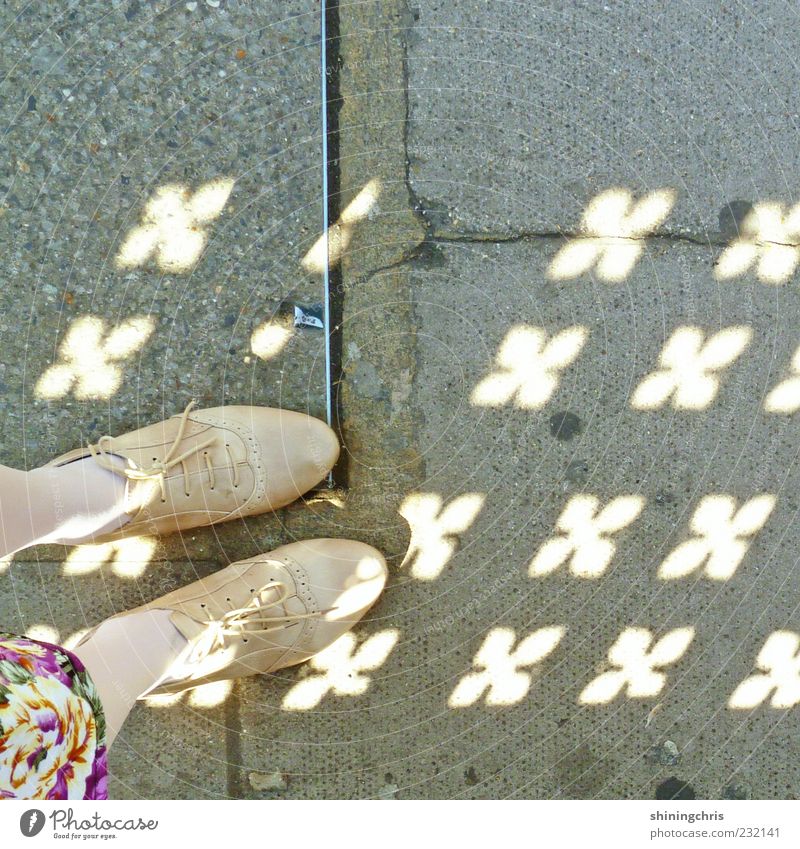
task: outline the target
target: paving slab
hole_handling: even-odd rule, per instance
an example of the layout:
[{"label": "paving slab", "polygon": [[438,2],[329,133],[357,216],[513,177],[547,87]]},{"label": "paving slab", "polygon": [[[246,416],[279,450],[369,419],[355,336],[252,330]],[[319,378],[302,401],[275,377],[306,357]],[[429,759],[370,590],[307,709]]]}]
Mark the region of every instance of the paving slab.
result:
[{"label": "paving slab", "polygon": [[591,197],[619,185],[638,195],[668,186],[678,192],[675,207],[657,229],[712,241],[719,238],[721,209],[734,200],[796,202],[799,159],[794,141],[799,119],[794,92],[798,66],[791,52],[800,32],[800,21],[783,1],[723,5],[710,1],[664,4],[657,0],[610,2],[519,2],[515,0],[422,0],[409,4],[416,20],[408,34],[409,154],[413,187],[440,231],[491,233],[506,237],[520,233],[575,231]]},{"label": "paving slab", "polygon": [[[771,391],[784,380],[796,347],[800,293],[757,283],[720,285],[710,272],[718,249],[652,242],[623,285],[614,286],[587,278],[554,284],[544,274],[562,245],[539,240],[515,244],[439,244],[436,267],[412,266],[419,365],[409,403],[424,413],[419,446],[427,473],[419,488],[433,503],[413,514],[424,529],[436,515],[455,552],[450,558],[428,538],[410,565],[412,580],[388,600],[400,606],[393,619],[415,648],[408,669],[395,657],[396,689],[418,727],[430,728],[438,770],[448,764],[445,776],[423,766],[427,755],[416,731],[405,734],[404,782],[410,795],[565,798],[654,798],[660,784],[672,777],[692,787],[698,798],[721,798],[739,783],[757,798],[795,798],[800,786],[795,761],[797,711],[761,706],[733,710],[728,703],[772,633],[797,630],[796,422],[792,416],[764,410]],[[714,334],[734,326],[750,336],[745,348],[718,372],[716,392],[683,409],[675,400],[638,409],[642,381],[658,367],[663,349],[679,327]],[[623,692],[613,698],[583,697],[590,682],[611,667],[606,654],[624,631],[633,627],[655,636],[690,628],[693,638],[649,697]],[[701,537],[697,508],[708,498],[715,513],[764,497],[769,505],[747,535],[740,564],[721,541],[728,572],[682,560],[688,540]],[[559,644],[514,691],[515,664],[503,659],[529,633],[553,626],[563,630]],[[498,690],[452,705],[457,682],[478,658],[495,670]],[[570,328],[580,328],[582,345],[575,355],[575,335],[566,337],[537,370],[537,339],[550,340]],[[497,628],[509,644],[481,656],[478,651]],[[603,520],[560,519],[567,506],[589,518],[617,502]],[[573,560],[566,540],[570,526],[586,560]],[[611,549],[596,537],[599,527],[616,528]],[[662,574],[669,555],[681,565],[671,576]],[[680,757],[663,755],[666,742],[675,743]],[[498,365],[497,354],[508,338],[515,339]],[[469,496],[483,499],[477,512],[469,506]],[[709,523],[724,536],[724,521]]]},{"label": "paving slab", "polygon": [[[321,277],[301,264],[319,236],[321,191],[319,118],[318,15],[312,3],[284,3],[280,15],[233,0],[219,4],[118,3],[59,7],[41,3],[19,3],[4,12],[2,104],[3,161],[0,165],[0,234],[6,267],[0,307],[3,334],[17,339],[17,350],[2,363],[2,435],[5,464],[33,466],[83,440],[140,426],[181,410],[194,397],[204,406],[228,403],[279,405],[325,415],[321,332],[291,329],[291,303],[311,304],[322,301]],[[269,321],[288,329],[284,351],[252,343],[252,334]]]}]

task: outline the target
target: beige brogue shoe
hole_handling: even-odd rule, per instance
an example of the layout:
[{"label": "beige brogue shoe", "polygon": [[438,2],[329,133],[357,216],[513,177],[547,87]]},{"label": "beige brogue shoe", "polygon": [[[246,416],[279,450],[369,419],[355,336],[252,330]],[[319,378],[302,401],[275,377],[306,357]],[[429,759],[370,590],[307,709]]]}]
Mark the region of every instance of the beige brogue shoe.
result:
[{"label": "beige brogue shoe", "polygon": [[193,402],[179,415],[118,437],[103,436],[96,444],[67,453],[47,464],[58,466],[91,456],[103,467],[126,478],[125,511],[132,519],[118,530],[86,541],[103,542],[145,534],[166,534],[254,515],[283,507],[320,482],[335,464],[339,453],[339,443],[333,431],[323,422],[301,413],[256,406],[229,406],[195,410]]},{"label": "beige brogue shoe", "polygon": [[386,583],[387,570],[384,558],[375,548],[354,540],[316,539],[282,546],[269,553],[231,564],[222,570],[119,616],[146,610],[169,610],[172,623],[187,640],[187,646],[160,680],[141,697],[178,692],[210,682],[272,672],[308,660],[354,626],[378,598]]}]

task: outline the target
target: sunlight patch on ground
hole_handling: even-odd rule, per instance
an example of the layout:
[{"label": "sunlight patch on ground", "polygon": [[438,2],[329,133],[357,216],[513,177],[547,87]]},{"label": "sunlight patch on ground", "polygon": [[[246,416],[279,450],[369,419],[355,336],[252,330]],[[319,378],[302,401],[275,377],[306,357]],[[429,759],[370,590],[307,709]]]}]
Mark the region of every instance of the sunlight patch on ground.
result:
[{"label": "sunlight patch on ground", "polygon": [[343,210],[338,220],[328,228],[327,240],[323,232],[301,261],[302,268],[308,272],[320,274],[324,273],[327,258],[331,268],[339,262],[350,243],[355,225],[368,216],[376,204],[381,191],[381,181],[377,178],[372,178]]},{"label": "sunlight patch on ground", "polygon": [[409,496],[404,500],[399,510],[400,515],[408,521],[411,531],[411,538],[408,550],[401,566],[411,563],[411,576],[417,579],[428,581],[438,577],[456,550],[458,543],[458,536],[466,531],[473,523],[484,503],[485,496],[479,493],[467,493],[457,497],[445,506],[441,496],[434,493],[417,493]]},{"label": "sunlight patch on ground", "polygon": [[494,372],[485,378],[472,390],[471,401],[474,405],[496,407],[512,401],[515,407],[525,409],[537,409],[545,405],[558,387],[561,372],[576,360],[588,337],[588,328],[581,326],[570,327],[549,338],[546,331],[542,328],[519,325],[509,330],[496,355]]},{"label": "sunlight patch on ground", "polygon": [[800,347],[798,347],[793,356],[791,363],[791,374],[780,383],[770,392],[765,401],[765,411],[772,413],[780,413],[789,414],[800,410]]},{"label": "sunlight patch on ground", "polygon": [[98,317],[87,316],[73,321],[59,349],[59,361],[46,370],[36,385],[35,394],[37,398],[52,400],[61,398],[72,392],[78,400],[110,398],[120,387],[122,382],[122,363],[141,349],[153,332],[155,324],[151,317],[137,317],[127,320],[113,328],[107,329],[104,320]]},{"label": "sunlight patch on ground", "polygon": [[759,653],[755,664],[758,670],[740,684],[730,698],[728,706],[733,709],[752,709],[769,700],[770,707],[781,709],[791,708],[800,703],[800,634],[789,631],[775,631],[770,635]]},{"label": "sunlight patch on ground", "polygon": [[577,577],[594,578],[601,576],[606,570],[616,552],[616,543],[608,537],[628,526],[638,517],[645,505],[645,499],[639,496],[621,496],[612,500],[601,509],[599,499],[591,495],[579,495],[571,498],[558,520],[556,528],[560,533],[551,538],[543,544],[529,566],[529,576],[536,577],[550,574],[564,564],[568,564],[570,572]]},{"label": "sunlight patch on ground", "polygon": [[560,249],[548,269],[548,276],[553,279],[563,280],[577,277],[593,268],[600,279],[612,283],[622,282],[629,274],[642,254],[644,244],[643,239],[657,228],[666,219],[675,203],[676,195],[672,189],[663,189],[652,192],[637,201],[629,190],[622,188],[612,188],[598,195],[588,204],[583,216],[581,229],[587,235],[576,237]]},{"label": "sunlight patch on ground", "polygon": [[25,636],[31,639],[58,645],[60,637],[59,631],[54,626],[40,623],[32,625],[26,629]]},{"label": "sunlight patch on ground", "polygon": [[184,184],[171,184],[160,187],[147,202],[140,225],[131,230],[120,248],[115,261],[119,269],[137,268],[152,260],[165,272],[179,273],[191,270],[200,258],[208,239],[207,228],[223,211],[234,185],[233,179],[217,179],[205,184],[193,193]]},{"label": "sunlight patch on ground", "polygon": [[678,328],[664,346],[659,359],[659,368],[644,378],[636,390],[631,403],[634,409],[645,410],[654,410],[662,407],[670,401],[675,409],[699,410],[707,408],[715,398],[719,389],[721,372],[740,356],[751,340],[752,330],[746,326],[731,326],[707,337],[704,331],[698,327],[687,326]]},{"label": "sunlight patch on ground", "polygon": [[369,637],[358,645],[358,638],[351,631],[345,634],[309,661],[310,670],[317,673],[298,682],[284,697],[282,707],[288,710],[308,710],[318,705],[327,694],[353,696],[362,695],[368,689],[371,678],[364,673],[378,669],[386,660],[398,641],[400,634],[396,629],[386,629]]},{"label": "sunlight patch on ground", "polygon": [[630,698],[646,698],[658,695],[665,685],[668,676],[659,669],[674,663],[681,658],[694,638],[695,630],[692,626],[675,629],[656,641],[652,632],[644,628],[631,627],[624,630],[609,651],[607,660],[613,669],[599,674],[582,692],[578,701],[583,704],[607,704],[623,692]]},{"label": "sunlight patch on ground", "polygon": [[516,704],[526,696],[532,683],[532,667],[550,654],[558,645],[566,630],[562,625],[539,629],[518,642],[514,630],[502,627],[492,629],[473,659],[474,671],[466,674],[458,683],[448,701],[450,708],[471,706],[485,695],[485,703],[491,706]]},{"label": "sunlight patch on ground", "polygon": [[265,361],[273,358],[282,352],[292,337],[292,331],[283,325],[267,321],[254,330],[251,336],[251,350],[253,354]]},{"label": "sunlight patch on ground", "polygon": [[85,575],[97,571],[106,563],[110,564],[114,574],[120,577],[129,578],[141,577],[152,558],[157,546],[156,540],[148,537],[135,537],[94,545],[80,545],[73,548],[64,562],[62,571],[64,575],[72,576]]},{"label": "sunlight patch on ground", "polygon": [[694,538],[683,542],[672,551],[659,567],[658,577],[664,579],[682,578],[703,567],[703,576],[716,580],[726,580],[732,577],[747,552],[753,537],[762,529],[774,508],[777,499],[772,495],[764,494],[746,501],[737,511],[737,500],[728,495],[712,495],[704,497],[696,509],[690,525]]},{"label": "sunlight patch on ground", "polygon": [[749,269],[754,268],[760,281],[771,284],[783,284],[794,274],[800,259],[800,203],[788,209],[784,204],[775,202],[761,202],[754,205],[741,224],[739,236],[726,247],[716,264],[714,272],[717,279],[725,280],[745,274]]}]

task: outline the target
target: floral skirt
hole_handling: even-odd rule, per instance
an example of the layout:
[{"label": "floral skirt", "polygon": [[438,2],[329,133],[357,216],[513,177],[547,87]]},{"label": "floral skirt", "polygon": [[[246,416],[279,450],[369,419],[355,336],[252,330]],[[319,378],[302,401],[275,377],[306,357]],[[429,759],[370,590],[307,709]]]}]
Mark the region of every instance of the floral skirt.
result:
[{"label": "floral skirt", "polygon": [[80,660],[64,648],[39,641],[0,632],[0,798],[54,800],[107,799],[107,759],[103,710],[92,681]]}]

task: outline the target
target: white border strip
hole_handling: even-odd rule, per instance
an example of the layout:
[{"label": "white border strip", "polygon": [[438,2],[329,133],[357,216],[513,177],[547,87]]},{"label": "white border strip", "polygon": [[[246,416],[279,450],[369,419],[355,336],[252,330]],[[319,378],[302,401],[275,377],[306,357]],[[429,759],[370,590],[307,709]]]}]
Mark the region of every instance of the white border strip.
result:
[{"label": "white border strip", "polygon": [[[154,847],[283,846],[316,846],[322,849],[351,849],[355,846],[372,845],[385,849],[408,849],[413,846],[494,849],[519,846],[532,849],[573,846],[589,849],[644,849],[648,847],[762,847],[797,847],[800,843],[800,813],[797,802],[761,801],[646,801],[396,802],[291,802],[268,799],[257,801],[209,801],[13,802],[0,803],[0,831],[3,848],[93,843],[97,845]],[[33,817],[38,833],[30,837],[22,833]]]},{"label": "white border strip", "polygon": [[324,238],[325,254],[323,275],[324,293],[324,315],[323,319],[325,339],[326,418],[329,426],[333,427],[332,369],[331,356],[330,297],[329,253],[329,225],[328,206],[329,196],[328,173],[328,149],[327,92],[327,39],[326,16],[327,5],[326,0],[320,0],[320,36],[321,100],[322,151],[322,230]]}]

